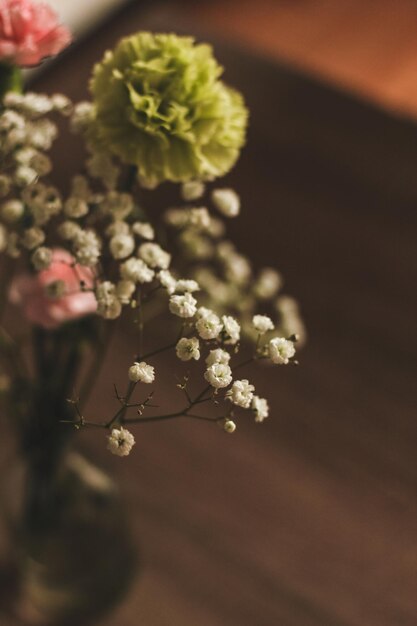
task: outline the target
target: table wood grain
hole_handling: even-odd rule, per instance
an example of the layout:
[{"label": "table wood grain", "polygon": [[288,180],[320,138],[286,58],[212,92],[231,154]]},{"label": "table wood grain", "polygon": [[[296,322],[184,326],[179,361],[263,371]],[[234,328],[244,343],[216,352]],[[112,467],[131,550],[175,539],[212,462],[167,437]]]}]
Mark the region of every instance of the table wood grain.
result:
[{"label": "table wood grain", "polygon": [[205,29],[220,32],[225,36],[263,54],[278,59],[284,59],[308,72],[345,87],[392,110],[402,111],[415,117],[417,112],[417,88],[416,84],[417,46],[415,35],[417,20],[417,5],[415,0],[340,0],[336,2],[326,0],[247,0],[184,0],[166,3],[165,16],[169,21],[169,14],[177,15],[181,12],[181,20],[192,25],[197,20],[204,24]]},{"label": "table wood grain", "polygon": [[[252,113],[247,149],[227,181],[242,192],[243,213],[230,230],[242,249],[259,264],[277,265],[286,277],[285,290],[300,299],[310,338],[300,357],[300,368],[263,369],[254,377],[260,394],[271,397],[272,415],[263,426],[243,422],[233,438],[213,427],[184,421],[141,427],[133,456],[123,460],[108,458],[102,442],[85,435],[81,442],[118,477],[125,491],[142,556],[142,571],[124,605],[102,624],[108,626],[411,626],[417,621],[416,481],[416,297],[417,128],[412,122],[391,116],[276,63],[263,60],[225,42],[214,41],[217,54],[227,67],[226,79],[244,92]],[[140,28],[182,30],[182,21],[165,23],[157,9],[144,11],[136,3],[94,36],[70,52],[37,80],[36,89],[67,92],[74,98],[83,98],[90,65],[121,36]],[[121,332],[113,346],[114,359],[107,362],[89,410],[107,414],[112,400],[111,383],[118,381],[133,352],[130,338]],[[62,154],[55,177],[62,180],[75,165],[79,154],[74,140]],[[161,365],[161,378],[170,378],[170,362]],[[194,33],[204,38],[204,25],[195,22]]]}]

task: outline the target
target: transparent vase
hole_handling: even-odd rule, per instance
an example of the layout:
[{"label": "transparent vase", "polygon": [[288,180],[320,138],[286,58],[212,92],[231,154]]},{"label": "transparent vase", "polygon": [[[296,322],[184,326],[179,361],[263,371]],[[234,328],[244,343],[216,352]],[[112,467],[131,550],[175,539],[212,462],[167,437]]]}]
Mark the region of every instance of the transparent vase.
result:
[{"label": "transparent vase", "polygon": [[62,454],[52,480],[48,476],[47,487],[29,475],[34,469],[24,459],[8,469],[2,495],[2,569],[1,574],[0,623],[51,626],[92,624],[118,604],[124,596],[137,569],[137,555],[130,535],[127,516],[118,488],[110,477],[84,457],[72,450]]}]

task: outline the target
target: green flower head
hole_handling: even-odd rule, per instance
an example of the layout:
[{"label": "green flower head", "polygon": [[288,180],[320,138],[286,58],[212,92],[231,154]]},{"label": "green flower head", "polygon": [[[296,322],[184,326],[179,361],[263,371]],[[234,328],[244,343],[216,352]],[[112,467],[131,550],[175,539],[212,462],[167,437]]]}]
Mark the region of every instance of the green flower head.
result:
[{"label": "green flower head", "polygon": [[113,52],[108,51],[101,62],[95,66],[91,86],[95,108],[95,134],[99,142],[126,163],[137,166],[140,177],[150,185],[166,181],[184,182],[194,179],[211,179],[225,174],[234,166],[244,142],[248,115],[241,94],[227,86],[219,79],[223,70],[213,57],[211,47],[204,44],[195,44],[194,39],[170,34],[154,34],[142,32],[121,40]]}]

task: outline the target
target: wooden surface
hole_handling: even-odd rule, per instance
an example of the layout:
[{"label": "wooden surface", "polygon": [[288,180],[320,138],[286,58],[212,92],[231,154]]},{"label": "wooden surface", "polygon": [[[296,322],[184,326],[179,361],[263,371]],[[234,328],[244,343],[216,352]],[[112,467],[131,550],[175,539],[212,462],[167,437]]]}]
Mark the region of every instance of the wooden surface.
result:
[{"label": "wooden surface", "polygon": [[[267,55],[288,61],[331,82],[339,84],[389,108],[417,116],[417,40],[415,35],[417,27],[417,3],[413,0],[259,0],[188,0],[180,3],[182,20],[191,24],[196,20],[203,22],[206,29],[211,29]],[[169,13],[178,14],[178,9],[166,8],[166,19],[169,20]]]},{"label": "wooden surface", "polygon": [[[300,357],[300,368],[264,369],[254,377],[260,393],[271,397],[272,416],[262,427],[244,422],[232,438],[209,426],[184,422],[146,426],[137,432],[137,445],[130,459],[110,459],[101,441],[84,442],[104,464],[117,474],[126,492],[143,558],[142,574],[124,605],[102,626],[411,626],[417,621],[416,486],[416,424],[412,388],[415,383],[415,240],[417,193],[417,128],[411,123],[397,119],[281,67],[219,42],[215,50],[228,69],[226,79],[244,91],[252,113],[248,146],[229,180],[241,190],[244,214],[232,230],[242,249],[260,264],[277,265],[284,274],[288,291],[299,298],[309,330],[309,343]],[[90,65],[121,35],[143,27],[181,30],[182,20],[163,23],[163,13],[149,11],[143,15],[135,6],[56,65],[36,84],[38,89],[65,91],[75,98],[83,97]],[[120,370],[115,373],[114,360],[108,362],[90,410],[107,416],[112,398],[111,383],[123,379],[123,369],[133,353],[127,337],[117,337],[113,354]],[[76,165],[75,151],[63,153],[58,173],[61,177]],[[204,34],[202,23],[195,21],[194,33]]]}]

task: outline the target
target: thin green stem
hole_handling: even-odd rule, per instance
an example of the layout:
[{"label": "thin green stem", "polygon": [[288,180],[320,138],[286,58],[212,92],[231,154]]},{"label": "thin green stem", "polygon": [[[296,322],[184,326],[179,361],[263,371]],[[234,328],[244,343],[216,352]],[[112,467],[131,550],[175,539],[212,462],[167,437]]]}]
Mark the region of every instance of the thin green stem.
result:
[{"label": "thin green stem", "polygon": [[136,386],[135,382],[130,381],[127,388],[122,407],[121,407],[106,425],[107,428],[110,428],[119,420],[122,424],[125,420],[125,415],[128,409],[129,401],[131,397]]},{"label": "thin green stem", "polygon": [[166,414],[150,417],[143,417],[124,419],[123,424],[145,423],[161,421],[182,417],[186,415],[187,407],[186,408],[176,412],[172,413]]},{"label": "thin green stem", "polygon": [[[182,409],[176,412],[171,413],[157,416],[143,418],[143,417],[125,419],[121,420],[124,424],[141,423],[145,423],[153,421],[160,421],[182,417],[191,417],[197,419],[203,419],[213,421],[216,419],[212,418],[206,418],[202,416],[197,416],[194,414],[190,414],[190,410],[199,403],[203,401],[203,397],[208,390],[212,388],[209,384],[208,386],[203,389],[194,400],[190,399],[187,405]],[[205,400],[209,400],[208,398]]]},{"label": "thin green stem", "polygon": [[207,385],[193,401],[192,403],[193,405],[198,403],[202,401],[204,396],[207,392],[208,391],[212,389],[211,385]]}]

